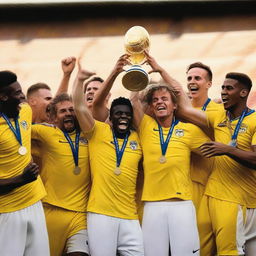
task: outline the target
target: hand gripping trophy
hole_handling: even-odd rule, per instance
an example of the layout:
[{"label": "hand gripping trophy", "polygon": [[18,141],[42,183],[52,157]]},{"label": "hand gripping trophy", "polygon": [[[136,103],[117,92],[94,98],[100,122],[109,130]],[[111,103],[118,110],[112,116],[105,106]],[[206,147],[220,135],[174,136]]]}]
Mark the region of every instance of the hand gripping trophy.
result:
[{"label": "hand gripping trophy", "polygon": [[126,32],[125,37],[125,47],[126,53],[130,55],[130,61],[132,65],[126,72],[122,79],[122,83],[125,88],[131,91],[138,91],[142,90],[147,86],[149,82],[149,78],[147,73],[141,66],[145,59],[144,51],[149,49],[149,35],[147,31],[144,27],[140,26],[133,26]]}]

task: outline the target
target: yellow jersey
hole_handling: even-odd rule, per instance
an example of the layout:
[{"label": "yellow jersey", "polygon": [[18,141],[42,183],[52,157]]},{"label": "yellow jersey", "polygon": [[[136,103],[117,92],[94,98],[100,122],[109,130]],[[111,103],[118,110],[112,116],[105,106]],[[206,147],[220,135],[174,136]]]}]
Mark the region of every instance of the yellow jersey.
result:
[{"label": "yellow jersey", "polygon": [[[190,171],[190,154],[192,150],[198,153],[198,147],[202,145],[205,142],[210,140],[208,138],[200,129],[194,125],[180,122],[175,126],[165,155],[166,159],[166,163],[160,163],[160,158],[162,154],[161,150],[158,125],[156,121],[148,115],[144,115],[139,128],[139,132],[143,153],[144,163],[143,161],[144,173],[144,183],[142,197],[142,201],[156,201],[165,200],[173,198],[178,198],[184,200],[191,200],[192,198]],[[169,128],[162,127],[164,138],[166,138]]]},{"label": "yellow jersey", "polygon": [[[78,174],[74,174],[75,166],[71,148],[62,130],[50,124],[34,124],[32,127],[32,139],[39,141],[39,145],[41,145],[40,152],[42,163],[41,176],[47,192],[47,196],[43,200],[43,202],[69,210],[81,212],[85,212],[88,200],[90,188],[90,175],[89,166],[88,143],[82,133],[81,134],[79,140],[79,165],[81,172]],[[76,132],[75,131],[69,134],[73,144],[75,143]]]},{"label": "yellow jersey", "polygon": [[[95,125],[92,130],[88,133],[90,161],[92,180],[92,188],[90,194],[88,205],[88,212],[92,212],[125,219],[138,219],[135,197],[136,191],[136,182],[138,171],[138,163],[142,156],[142,152],[139,140],[138,135],[135,131],[131,131],[127,144],[124,151],[120,166],[121,174],[117,176],[114,172],[116,168],[116,154],[111,125],[101,122],[95,121]],[[118,139],[119,149],[123,143],[124,139]]]},{"label": "yellow jersey", "polygon": [[[0,115],[0,178],[2,179],[11,178],[19,175],[23,173],[24,169],[31,161],[31,133],[32,113],[31,109],[29,105],[24,103],[21,107],[18,121],[19,123],[22,141],[22,145],[27,148],[27,153],[24,155],[20,155],[18,152],[20,145],[12,131],[9,127],[4,118]],[[35,203],[44,197],[46,193],[41,180],[40,176],[38,176],[37,180],[17,188],[13,190],[9,193],[4,195],[0,195],[0,213],[13,212],[27,207]],[[10,119],[10,121],[15,128],[15,123],[13,119]]]},{"label": "yellow jersey", "polygon": [[[214,157],[210,158],[206,158],[198,154],[196,154],[192,152],[191,155],[191,178],[193,182],[197,182],[205,186],[210,175],[213,167],[214,161]],[[223,104],[219,104],[211,100],[207,106],[205,110],[206,114],[208,112],[220,111],[223,110]]]},{"label": "yellow jersey", "polygon": [[[256,208],[256,171],[246,167],[229,157],[225,155],[221,156],[215,157],[215,161],[213,171],[208,181],[205,194],[218,199],[224,200],[246,206],[248,208]],[[207,113],[209,125],[214,128],[214,132],[215,140],[225,144],[229,144],[232,135],[236,126],[238,119],[233,120],[231,123],[227,120],[226,111],[224,110],[213,113]],[[240,127],[237,139],[237,148],[246,151],[252,151],[251,145],[256,145],[256,112],[246,116],[245,116]]]}]

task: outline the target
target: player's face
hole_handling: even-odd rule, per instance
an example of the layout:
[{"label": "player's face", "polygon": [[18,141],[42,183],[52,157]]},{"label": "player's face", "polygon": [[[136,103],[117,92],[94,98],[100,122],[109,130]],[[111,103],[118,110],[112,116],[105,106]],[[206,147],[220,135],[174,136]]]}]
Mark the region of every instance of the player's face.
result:
[{"label": "player's face", "polygon": [[113,107],[113,110],[111,115],[111,119],[114,131],[115,131],[120,134],[124,134],[129,131],[132,123],[132,112],[129,106],[125,105],[117,105]]},{"label": "player's face", "polygon": [[187,87],[189,91],[189,96],[193,99],[204,97],[206,97],[208,94],[208,89],[209,89],[211,85],[211,81],[209,80],[207,71],[201,68],[193,68],[189,70],[187,74]]},{"label": "player's face", "polygon": [[98,81],[93,81],[89,83],[86,89],[85,96],[86,103],[88,107],[91,107],[93,103],[93,100],[95,96],[95,94],[99,89],[102,83]]},{"label": "player's face", "polygon": [[173,102],[170,94],[167,90],[163,89],[162,90],[158,90],[153,93],[152,102],[150,106],[151,108],[151,110],[156,118],[162,118],[169,117],[173,112],[175,108],[175,104]]},{"label": "player's face", "polygon": [[39,111],[38,115],[39,115],[41,122],[44,122],[48,120],[47,109],[47,107],[52,99],[52,94],[50,90],[46,89],[39,89],[37,94],[36,97],[36,106]]},{"label": "player's face", "polygon": [[227,110],[231,110],[240,104],[241,98],[241,92],[243,89],[242,87],[237,80],[231,79],[225,79],[223,84],[222,87],[221,96],[224,107]]},{"label": "player's face", "polygon": [[3,97],[2,106],[4,114],[5,113],[10,117],[17,117],[19,112],[19,104],[25,101],[25,97],[24,92],[23,94],[20,84],[17,82],[15,82],[10,85],[9,85],[5,94]]},{"label": "player's face", "polygon": [[64,101],[56,104],[56,111],[57,109],[56,117],[54,122],[56,126],[60,128],[62,130],[67,132],[71,132],[75,130],[77,124],[77,120],[75,114],[73,106],[73,103],[69,101]]}]

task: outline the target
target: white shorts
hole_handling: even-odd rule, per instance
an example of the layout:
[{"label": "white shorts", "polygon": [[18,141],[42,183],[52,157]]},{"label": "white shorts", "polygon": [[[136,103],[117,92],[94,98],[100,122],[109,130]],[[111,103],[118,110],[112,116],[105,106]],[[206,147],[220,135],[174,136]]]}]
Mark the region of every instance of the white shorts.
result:
[{"label": "white shorts", "polygon": [[48,237],[47,230],[45,220],[44,212],[41,201],[40,201],[28,207],[14,212],[4,213],[0,213],[0,246],[1,256],[42,256],[50,256],[49,247]]},{"label": "white shorts", "polygon": [[83,252],[89,255],[88,238],[88,233],[86,229],[78,231],[75,235],[74,235],[67,239],[65,251],[66,253],[79,252]]},{"label": "white shorts", "polygon": [[245,250],[246,256],[255,256],[256,254],[256,209],[247,208],[246,211],[246,221],[244,226],[245,242]]},{"label": "white shorts", "polygon": [[134,220],[124,219],[103,215],[89,212],[87,216],[87,223],[89,243],[89,248],[91,256],[115,256],[117,251],[120,256],[144,256],[143,241],[141,228],[138,220]]},{"label": "white shorts", "polygon": [[145,256],[166,256],[170,255],[177,256],[200,256],[200,248],[199,237],[197,227],[195,208],[192,201],[159,201],[157,202],[145,202],[142,227],[144,242]]}]

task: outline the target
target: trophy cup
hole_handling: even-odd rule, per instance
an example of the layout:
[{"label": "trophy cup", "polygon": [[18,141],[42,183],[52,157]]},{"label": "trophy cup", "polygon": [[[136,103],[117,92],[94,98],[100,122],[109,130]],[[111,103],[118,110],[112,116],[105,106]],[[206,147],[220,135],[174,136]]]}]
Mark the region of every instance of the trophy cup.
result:
[{"label": "trophy cup", "polygon": [[130,55],[129,59],[132,65],[125,73],[122,79],[122,83],[125,88],[131,91],[138,91],[143,90],[147,86],[149,82],[149,78],[147,73],[141,66],[141,65],[145,59],[144,51],[149,49],[149,35],[147,31],[144,27],[138,26],[134,26],[127,31],[125,35],[125,47],[126,53]]}]

